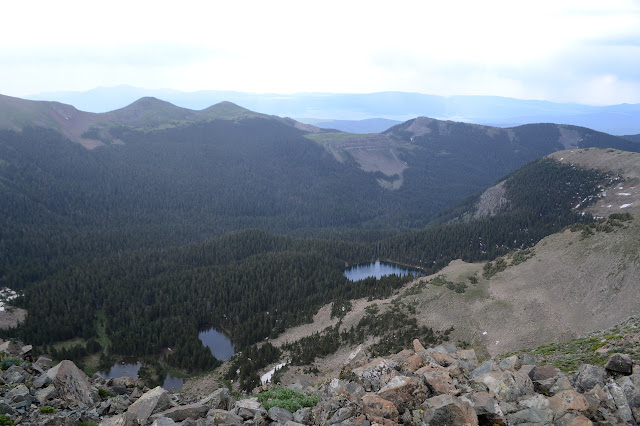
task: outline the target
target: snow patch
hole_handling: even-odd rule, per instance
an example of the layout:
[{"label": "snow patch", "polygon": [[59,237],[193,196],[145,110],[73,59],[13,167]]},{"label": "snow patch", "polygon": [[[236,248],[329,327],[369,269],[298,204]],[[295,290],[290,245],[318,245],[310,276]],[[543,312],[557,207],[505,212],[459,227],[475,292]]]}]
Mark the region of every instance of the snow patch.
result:
[{"label": "snow patch", "polygon": [[286,362],[282,362],[284,363],[277,364],[274,368],[263,375],[261,377],[261,384],[265,384],[268,382],[270,382],[272,377],[276,370],[278,370],[283,367],[288,363]]}]

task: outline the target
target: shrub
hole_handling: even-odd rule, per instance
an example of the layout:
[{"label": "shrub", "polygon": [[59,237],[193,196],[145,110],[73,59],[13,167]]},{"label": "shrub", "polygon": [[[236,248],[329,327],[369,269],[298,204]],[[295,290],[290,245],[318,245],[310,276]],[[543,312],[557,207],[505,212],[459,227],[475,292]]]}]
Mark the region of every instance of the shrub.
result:
[{"label": "shrub", "polygon": [[319,397],[306,395],[281,386],[275,386],[264,392],[259,393],[257,397],[260,403],[268,410],[272,407],[279,407],[287,410],[292,413],[303,407],[311,407],[316,405],[319,401]]},{"label": "shrub", "polygon": [[110,390],[109,390],[102,388],[98,388],[98,393],[101,398],[111,397],[115,397],[116,395],[116,393]]},{"label": "shrub", "polygon": [[40,408],[40,412],[44,414],[52,414],[57,412],[58,411],[54,408],[50,406],[43,406],[41,407]]}]

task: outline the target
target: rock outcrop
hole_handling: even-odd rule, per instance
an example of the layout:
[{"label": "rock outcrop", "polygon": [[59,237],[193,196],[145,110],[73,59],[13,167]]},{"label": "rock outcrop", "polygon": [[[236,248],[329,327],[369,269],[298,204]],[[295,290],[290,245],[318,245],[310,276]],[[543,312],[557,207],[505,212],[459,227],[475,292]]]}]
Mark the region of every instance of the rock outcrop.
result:
[{"label": "rock outcrop", "polygon": [[[428,425],[573,425],[640,424],[640,368],[630,355],[612,354],[605,366],[583,364],[574,375],[568,375],[549,365],[534,365],[530,354],[479,363],[474,350],[460,350],[453,345],[425,348],[416,340],[412,349],[407,349],[389,357],[370,359],[362,349],[356,359],[350,359],[340,376],[313,387],[307,382],[290,385],[290,389],[316,395],[318,402],[314,407],[305,407],[293,412],[277,406],[266,409],[255,395],[237,400],[226,387],[190,400],[157,387],[150,390],[134,378],[120,378],[107,381],[98,376],[90,379],[70,361],[63,361],[51,368],[51,361],[43,357],[34,363],[21,360],[22,345],[15,342],[0,345],[4,369],[0,377],[4,384],[0,391],[0,410],[9,420],[26,425],[73,425],[84,422],[106,425],[180,425],[199,426],[248,424],[299,425],[330,424],[349,425],[393,425],[397,424]],[[261,386],[254,393],[265,389]]]}]

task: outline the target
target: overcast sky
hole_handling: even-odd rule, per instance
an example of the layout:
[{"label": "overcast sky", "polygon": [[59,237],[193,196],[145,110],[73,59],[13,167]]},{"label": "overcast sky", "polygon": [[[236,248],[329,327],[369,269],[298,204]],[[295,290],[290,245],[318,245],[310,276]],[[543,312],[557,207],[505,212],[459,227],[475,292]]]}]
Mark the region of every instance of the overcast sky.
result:
[{"label": "overcast sky", "polygon": [[0,30],[0,93],[17,97],[49,91],[86,90],[101,86],[129,85],[153,89],[168,88],[186,91],[211,89],[266,93],[323,92],[363,93],[394,90],[443,95],[475,94],[603,105],[622,103],[640,103],[640,0],[445,1],[303,1],[188,1],[24,1],[3,2]]}]

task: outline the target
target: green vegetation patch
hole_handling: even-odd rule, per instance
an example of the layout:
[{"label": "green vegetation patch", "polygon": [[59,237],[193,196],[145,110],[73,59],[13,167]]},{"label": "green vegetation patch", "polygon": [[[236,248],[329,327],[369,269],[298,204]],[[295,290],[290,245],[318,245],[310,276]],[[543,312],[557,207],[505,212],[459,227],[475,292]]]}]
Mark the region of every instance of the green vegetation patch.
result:
[{"label": "green vegetation patch", "polygon": [[258,401],[268,410],[273,407],[279,407],[287,410],[292,413],[304,407],[313,407],[319,402],[320,398],[316,396],[309,396],[299,392],[280,386],[275,386],[257,395]]}]

